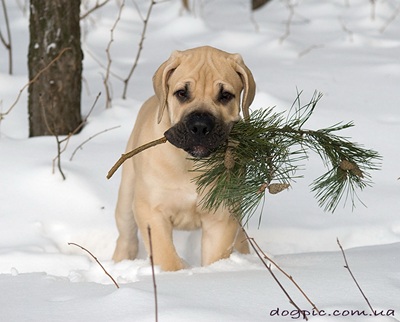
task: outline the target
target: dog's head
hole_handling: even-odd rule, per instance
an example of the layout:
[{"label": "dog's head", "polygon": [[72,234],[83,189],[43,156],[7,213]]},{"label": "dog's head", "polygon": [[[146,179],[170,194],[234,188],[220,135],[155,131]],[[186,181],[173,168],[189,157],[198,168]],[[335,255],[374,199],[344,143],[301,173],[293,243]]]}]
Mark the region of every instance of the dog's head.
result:
[{"label": "dog's head", "polygon": [[153,77],[154,90],[159,101],[158,123],[162,121],[163,117],[169,117],[168,123],[172,126],[164,133],[170,143],[186,151],[194,157],[208,157],[221,143],[226,140],[234,123],[240,119],[240,109],[245,119],[249,117],[249,107],[255,96],[255,83],[252,75],[239,54],[230,54],[214,48],[206,46],[183,51],[175,51],[168,60],[161,65]]}]

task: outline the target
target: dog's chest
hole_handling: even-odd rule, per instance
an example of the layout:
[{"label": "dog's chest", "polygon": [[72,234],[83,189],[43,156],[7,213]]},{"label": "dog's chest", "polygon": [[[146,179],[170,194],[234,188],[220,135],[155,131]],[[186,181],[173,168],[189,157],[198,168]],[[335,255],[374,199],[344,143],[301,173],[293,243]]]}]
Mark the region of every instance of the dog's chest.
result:
[{"label": "dog's chest", "polygon": [[201,213],[197,205],[198,203],[198,197],[197,193],[188,194],[187,191],[184,194],[177,192],[173,199],[171,199],[171,203],[169,209],[169,219],[175,229],[188,230],[192,230],[197,229],[201,227]]}]

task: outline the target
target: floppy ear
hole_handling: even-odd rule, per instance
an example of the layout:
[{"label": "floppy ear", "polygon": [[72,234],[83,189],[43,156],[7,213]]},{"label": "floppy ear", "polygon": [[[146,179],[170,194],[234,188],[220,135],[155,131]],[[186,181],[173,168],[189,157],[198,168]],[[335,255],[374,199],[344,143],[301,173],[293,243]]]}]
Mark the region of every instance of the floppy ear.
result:
[{"label": "floppy ear", "polygon": [[251,72],[245,64],[240,54],[233,54],[234,63],[234,68],[241,78],[244,86],[242,98],[242,111],[244,119],[247,120],[249,119],[249,108],[254,99],[256,86],[253,76]]},{"label": "floppy ear", "polygon": [[163,114],[168,104],[167,100],[168,98],[168,80],[172,73],[178,66],[180,64],[179,53],[178,51],[174,51],[171,55],[169,59],[166,61],[158,68],[153,77],[153,85],[154,91],[156,95],[159,100],[158,123],[160,123],[162,119]]}]

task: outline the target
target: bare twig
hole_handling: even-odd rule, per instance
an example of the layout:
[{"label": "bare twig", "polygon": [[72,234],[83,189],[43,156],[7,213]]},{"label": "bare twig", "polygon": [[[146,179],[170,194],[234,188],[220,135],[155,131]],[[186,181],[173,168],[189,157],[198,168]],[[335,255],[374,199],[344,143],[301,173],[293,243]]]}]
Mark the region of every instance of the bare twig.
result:
[{"label": "bare twig", "polygon": [[150,226],[147,227],[148,232],[149,244],[149,256],[151,265],[152,273],[153,284],[154,294],[155,314],[155,322],[158,322],[158,306],[157,291],[157,287],[156,283],[154,266],[153,251],[152,245],[151,230]]},{"label": "bare twig", "polygon": [[13,69],[12,64],[13,66],[12,57],[12,44],[10,28],[6,4],[5,5],[5,0],[1,0],[2,4],[4,17],[6,28],[8,41],[6,41],[2,34],[0,29],[0,39],[3,44],[6,48],[8,52],[9,60],[9,74],[12,75],[13,71]]},{"label": "bare twig", "polygon": [[304,310],[301,310],[299,306],[295,303],[287,291],[283,286],[271,269],[271,265],[268,265],[260,253],[255,245],[255,241],[252,237],[251,239],[242,225],[241,227],[246,237],[254,251],[266,268],[288,299],[290,304],[292,304],[300,314],[301,312],[304,320],[308,321],[307,315],[306,315]]},{"label": "bare twig", "polygon": [[8,115],[18,102],[23,92],[29,85],[33,83],[39,78],[41,74],[51,67],[56,61],[60,59],[60,57],[67,51],[72,49],[68,47],[63,49],[62,49],[58,55],[46,66],[37,73],[28,83],[23,86],[13,104],[4,113],[0,113],[0,122],[4,117],[4,116]]},{"label": "bare twig", "polygon": [[[89,56],[103,69],[107,69],[107,66],[103,64],[99,58],[86,46],[85,45],[85,50],[84,48],[85,53]],[[114,72],[113,73],[110,69],[110,75],[111,75],[115,78],[122,82],[123,82],[123,77],[120,76]]]},{"label": "bare twig", "polygon": [[[45,124],[49,132],[55,137],[57,144],[57,156],[52,160],[53,168],[53,174],[55,170],[55,163],[57,160],[57,166],[60,173],[64,181],[66,179],[65,175],[63,172],[61,164],[61,155],[63,151],[61,147],[61,142],[58,135],[49,124],[48,121],[46,113],[45,108],[42,101],[42,96],[43,95],[39,94],[40,105],[42,110],[42,116]],[[66,146],[64,149],[65,150]]]},{"label": "bare twig", "polygon": [[371,20],[375,20],[376,12],[376,0],[370,0],[371,6]]},{"label": "bare twig", "polygon": [[[65,181],[65,177],[62,171],[61,166],[61,154],[66,151],[70,138],[81,130],[83,126],[87,123],[89,117],[94,109],[99,98],[101,94],[101,92],[99,92],[94,101],[88,113],[81,123],[76,127],[74,131],[70,133],[62,140],[58,140],[58,137],[55,135],[57,139],[58,147],[58,152],[57,156],[53,159],[53,170],[54,168],[54,163],[56,159],[57,161],[59,170],[62,175]],[[65,145],[61,150],[61,144],[64,143],[65,141]]]},{"label": "bare twig", "polygon": [[71,155],[70,160],[71,162],[73,159],[78,150],[82,149],[83,145],[84,145],[94,138],[101,134],[105,133],[112,130],[119,128],[121,126],[115,126],[110,128],[109,128],[99,132],[91,136],[80,144],[81,145],[78,145]]},{"label": "bare twig", "polygon": [[353,36],[353,31],[348,28],[343,18],[340,18],[340,20],[341,26],[343,31],[348,34],[350,40],[352,43],[354,39]]},{"label": "bare twig", "polygon": [[287,20],[286,23],[286,27],[285,32],[280,38],[280,43],[281,43],[288,38],[291,32],[291,24],[293,19],[294,13],[294,9],[295,5],[291,3],[291,0],[287,0],[286,2],[286,6],[289,11],[289,15]]},{"label": "bare twig", "polygon": [[313,45],[307,48],[300,52],[299,51],[298,57],[300,58],[311,52],[312,50],[322,48],[325,46],[323,44],[319,44],[317,45]]},{"label": "bare twig", "polygon": [[189,0],[182,0],[182,5],[185,10],[190,11],[189,2]]},{"label": "bare twig", "polygon": [[149,148],[157,145],[163,143],[167,142],[167,141],[166,137],[162,137],[162,138],[152,141],[137,148],[125,154],[122,154],[120,158],[109,171],[107,175],[107,179],[110,179],[112,176],[118,169],[126,160],[143,151]]},{"label": "bare twig", "polygon": [[[143,47],[143,45],[147,29],[148,24],[153,7],[156,3],[156,2],[157,1],[151,0],[146,16],[143,20],[143,27],[139,44],[139,46],[134,63],[127,77],[124,81],[124,88],[122,98],[126,100],[128,86],[130,79],[138,64]],[[140,15],[140,11],[138,11],[139,13]]]},{"label": "bare twig", "polygon": [[302,289],[297,283],[291,275],[290,275],[286,272],[274,261],[268,256],[265,253],[260,247],[254,239],[252,237],[252,240],[260,253],[264,256],[263,257],[271,263],[283,274],[291,281],[300,292],[310,304],[316,312],[320,312],[318,308],[316,306],[310,299]]},{"label": "bare twig", "polygon": [[75,243],[68,243],[68,245],[73,245],[78,247],[87,252],[97,263],[102,269],[106,275],[110,278],[117,288],[120,288],[118,284],[115,280],[107,271],[97,258],[88,250],[80,245]]},{"label": "bare twig", "polygon": [[345,268],[346,268],[351,276],[357,287],[361,293],[363,297],[367,303],[374,316],[376,315],[375,312],[375,311],[372,307],[368,299],[361,288],[359,284],[355,278],[348,264],[346,256],[343,248],[339,241],[338,237],[337,240],[337,242],[339,246],[343,256],[345,263],[344,269]]},{"label": "bare twig", "polygon": [[105,87],[106,97],[106,108],[110,108],[111,106],[111,95],[109,87],[109,82],[108,82],[110,74],[110,70],[112,62],[110,51],[111,45],[114,40],[114,32],[118,23],[120,20],[123,8],[124,8],[125,2],[126,1],[123,1],[119,9],[118,15],[116,20],[110,31],[110,39],[106,49],[107,61],[106,73],[105,77],[103,81]]},{"label": "bare twig", "polygon": [[250,20],[254,26],[255,31],[258,33],[260,31],[260,27],[254,15],[254,13],[252,10],[250,13]]},{"label": "bare twig", "polygon": [[391,23],[393,22],[400,13],[400,4],[394,11],[392,15],[380,29],[380,32],[383,33],[390,24]]},{"label": "bare twig", "polygon": [[108,3],[109,1],[110,0],[105,0],[102,2],[97,1],[94,7],[93,7],[80,16],[81,21],[83,19],[84,19],[91,14],[96,10],[102,7]]},{"label": "bare twig", "polygon": [[[86,116],[79,125],[75,128],[73,132],[69,133],[64,139],[60,139],[58,135],[50,125],[47,118],[46,112],[41,100],[41,94],[39,97],[42,109],[42,115],[46,126],[49,132],[55,137],[57,144],[57,155],[53,158],[52,162],[53,168],[53,174],[55,171],[55,165],[57,161],[57,166],[60,173],[64,181],[66,177],[62,169],[61,160],[61,154],[66,151],[71,137],[80,131],[81,128],[86,124],[88,119],[94,108],[101,94],[100,92],[96,97],[94,102],[91,108]],[[63,142],[66,144],[62,147]]]}]

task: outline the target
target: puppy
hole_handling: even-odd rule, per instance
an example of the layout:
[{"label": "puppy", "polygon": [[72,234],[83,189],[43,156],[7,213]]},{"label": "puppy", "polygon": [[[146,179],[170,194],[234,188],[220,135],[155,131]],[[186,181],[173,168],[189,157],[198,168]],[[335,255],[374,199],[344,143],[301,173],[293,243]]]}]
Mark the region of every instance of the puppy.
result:
[{"label": "puppy", "polygon": [[234,249],[242,253],[249,253],[248,243],[236,219],[223,206],[215,212],[208,212],[199,205],[202,196],[198,194],[196,185],[192,180],[197,174],[192,172],[193,164],[191,157],[206,158],[222,143],[226,140],[234,123],[239,120],[241,109],[244,118],[248,118],[250,105],[255,95],[255,83],[252,75],[239,54],[230,54],[212,47],[207,46],[181,51],[175,51],[158,69],[153,78],[154,95],[145,102],[139,113],[127,146],[128,151],[165,135],[169,142],[149,149],[126,161],[123,167],[117,205],[115,214],[119,235],[113,257],[114,261],[136,258],[138,248],[138,240],[137,233],[139,229],[147,251],[149,253],[148,227],[151,228],[153,262],[165,271],[174,271],[184,268],[184,263],[178,255],[173,244],[173,229],[193,230],[202,228],[202,265],[208,265],[221,259],[229,257]]}]

